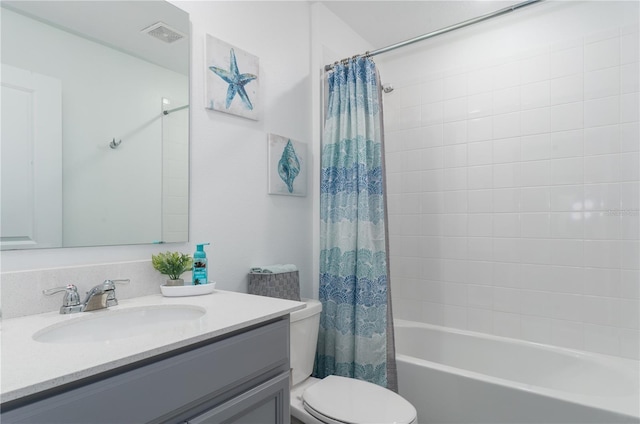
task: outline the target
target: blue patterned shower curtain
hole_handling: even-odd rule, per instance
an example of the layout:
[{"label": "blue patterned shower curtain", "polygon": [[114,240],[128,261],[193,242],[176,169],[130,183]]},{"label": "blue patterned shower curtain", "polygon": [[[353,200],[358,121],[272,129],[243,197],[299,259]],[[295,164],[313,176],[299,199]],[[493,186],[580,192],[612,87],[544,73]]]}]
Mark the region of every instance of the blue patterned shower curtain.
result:
[{"label": "blue patterned shower curtain", "polygon": [[320,277],[319,297],[323,306],[314,374],[321,379],[330,374],[356,378],[395,389],[395,362],[389,298],[383,167],[382,107],[379,78],[372,59],[359,57],[335,66],[328,76],[329,89],[328,106],[323,136],[321,180]]}]

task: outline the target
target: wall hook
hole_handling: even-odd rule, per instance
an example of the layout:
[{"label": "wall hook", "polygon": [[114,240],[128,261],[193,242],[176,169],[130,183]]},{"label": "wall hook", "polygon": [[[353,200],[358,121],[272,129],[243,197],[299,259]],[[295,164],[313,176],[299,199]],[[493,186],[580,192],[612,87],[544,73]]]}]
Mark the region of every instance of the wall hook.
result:
[{"label": "wall hook", "polygon": [[121,139],[116,142],[114,137],[113,140],[109,143],[109,147],[112,149],[116,149],[121,143],[122,141]]}]

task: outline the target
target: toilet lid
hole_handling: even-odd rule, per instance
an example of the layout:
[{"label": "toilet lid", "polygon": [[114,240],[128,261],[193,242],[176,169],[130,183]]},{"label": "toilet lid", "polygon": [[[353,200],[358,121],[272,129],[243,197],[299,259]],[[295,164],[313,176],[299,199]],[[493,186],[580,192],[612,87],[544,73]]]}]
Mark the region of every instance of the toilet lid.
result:
[{"label": "toilet lid", "polygon": [[416,410],[411,403],[392,391],[372,383],[354,379],[336,376],[329,376],[306,389],[303,394],[303,398],[305,409],[317,418],[326,422],[338,422],[354,424],[389,424],[393,423],[402,424],[408,424],[414,421],[417,414]]}]

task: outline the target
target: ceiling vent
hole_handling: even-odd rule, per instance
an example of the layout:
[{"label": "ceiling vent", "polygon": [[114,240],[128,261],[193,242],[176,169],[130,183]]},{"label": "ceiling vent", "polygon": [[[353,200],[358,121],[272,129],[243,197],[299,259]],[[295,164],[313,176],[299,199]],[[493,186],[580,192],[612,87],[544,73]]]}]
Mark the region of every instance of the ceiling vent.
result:
[{"label": "ceiling vent", "polygon": [[185,35],[179,31],[162,22],[158,22],[140,31],[158,39],[170,44],[181,39],[185,37]]}]

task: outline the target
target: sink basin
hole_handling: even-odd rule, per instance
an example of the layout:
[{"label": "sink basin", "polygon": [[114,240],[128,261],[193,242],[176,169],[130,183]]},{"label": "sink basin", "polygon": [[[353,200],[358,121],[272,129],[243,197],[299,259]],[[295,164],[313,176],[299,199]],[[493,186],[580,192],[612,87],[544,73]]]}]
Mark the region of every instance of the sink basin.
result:
[{"label": "sink basin", "polygon": [[176,330],[197,325],[198,321],[207,311],[203,308],[187,305],[164,305],[160,306],[137,307],[115,310],[104,310],[86,313],[91,315],[76,318],[44,328],[33,335],[35,341],[46,343],[74,343],[101,342]]}]

